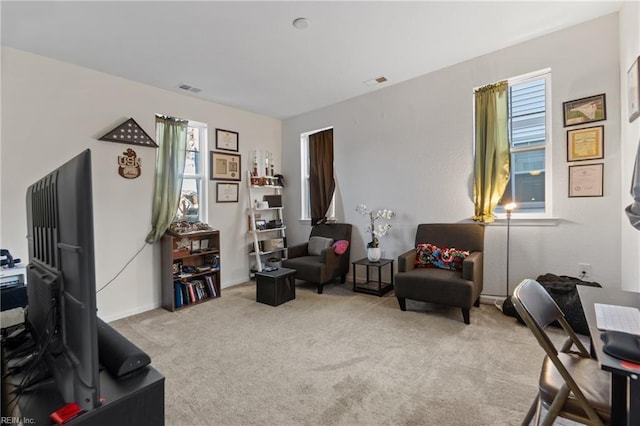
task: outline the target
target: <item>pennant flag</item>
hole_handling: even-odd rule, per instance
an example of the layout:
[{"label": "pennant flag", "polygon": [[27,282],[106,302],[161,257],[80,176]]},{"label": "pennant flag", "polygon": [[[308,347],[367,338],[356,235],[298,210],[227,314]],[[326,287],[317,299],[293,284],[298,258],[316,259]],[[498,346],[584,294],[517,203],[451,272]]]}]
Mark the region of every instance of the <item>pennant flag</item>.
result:
[{"label": "pennant flag", "polygon": [[153,140],[138,124],[133,118],[131,118],[107,133],[98,140],[104,141],[115,142],[158,148],[158,145]]}]

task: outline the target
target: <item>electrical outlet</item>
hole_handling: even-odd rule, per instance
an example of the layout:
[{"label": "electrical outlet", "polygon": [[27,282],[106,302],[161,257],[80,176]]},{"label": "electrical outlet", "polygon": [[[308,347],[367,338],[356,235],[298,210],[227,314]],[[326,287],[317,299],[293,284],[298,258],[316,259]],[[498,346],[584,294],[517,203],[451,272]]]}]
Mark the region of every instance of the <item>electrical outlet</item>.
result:
[{"label": "electrical outlet", "polygon": [[591,264],[585,263],[579,263],[578,266],[578,273],[580,278],[585,278],[583,277],[591,276]]}]

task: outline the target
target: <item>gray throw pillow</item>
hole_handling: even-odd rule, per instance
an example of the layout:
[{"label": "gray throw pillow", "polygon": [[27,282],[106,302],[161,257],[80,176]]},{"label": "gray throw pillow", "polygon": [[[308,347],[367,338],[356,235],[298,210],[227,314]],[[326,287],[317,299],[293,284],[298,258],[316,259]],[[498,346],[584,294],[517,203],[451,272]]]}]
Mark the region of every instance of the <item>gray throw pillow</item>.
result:
[{"label": "gray throw pillow", "polygon": [[309,255],[317,256],[321,255],[322,250],[328,248],[332,246],[334,242],[334,240],[330,238],[321,237],[317,236],[313,236],[309,239],[308,246],[308,251]]}]

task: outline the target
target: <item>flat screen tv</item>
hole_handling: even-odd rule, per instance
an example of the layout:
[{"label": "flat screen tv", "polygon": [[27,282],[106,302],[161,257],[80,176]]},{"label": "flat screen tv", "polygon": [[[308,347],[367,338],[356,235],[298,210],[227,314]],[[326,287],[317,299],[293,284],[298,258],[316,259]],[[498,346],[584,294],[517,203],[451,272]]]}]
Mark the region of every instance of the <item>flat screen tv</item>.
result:
[{"label": "flat screen tv", "polygon": [[28,301],[26,324],[36,344],[37,357],[45,362],[65,403],[75,402],[81,409],[88,410],[96,408],[100,403],[96,292],[95,276],[91,154],[90,150],[86,150],[29,186],[26,194],[29,260],[27,268],[27,283]]}]

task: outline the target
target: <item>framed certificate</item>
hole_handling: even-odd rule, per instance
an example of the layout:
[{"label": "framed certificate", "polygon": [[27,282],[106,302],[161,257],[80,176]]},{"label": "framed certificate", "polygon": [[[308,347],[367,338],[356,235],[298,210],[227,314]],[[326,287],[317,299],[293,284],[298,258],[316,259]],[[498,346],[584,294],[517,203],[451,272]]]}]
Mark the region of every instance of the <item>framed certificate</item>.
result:
[{"label": "framed certificate", "polygon": [[220,129],[216,129],[216,133],[215,144],[216,149],[230,151],[239,152],[239,136],[238,132],[228,130]]},{"label": "framed certificate", "polygon": [[222,180],[241,181],[241,162],[240,164],[241,156],[238,154],[230,154],[212,151],[210,153],[211,157],[210,178],[212,180]]},{"label": "framed certificate", "polygon": [[597,164],[569,166],[569,197],[603,197],[603,163],[595,163]]},{"label": "framed certificate", "polygon": [[594,126],[585,128],[567,131],[567,162],[600,159],[604,158],[604,126]]},{"label": "framed certificate", "polygon": [[239,183],[216,183],[216,202],[220,203],[229,202],[238,202],[239,187]]}]

